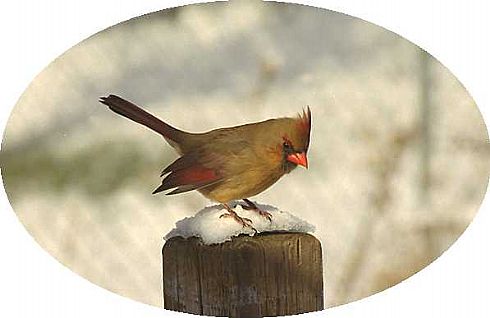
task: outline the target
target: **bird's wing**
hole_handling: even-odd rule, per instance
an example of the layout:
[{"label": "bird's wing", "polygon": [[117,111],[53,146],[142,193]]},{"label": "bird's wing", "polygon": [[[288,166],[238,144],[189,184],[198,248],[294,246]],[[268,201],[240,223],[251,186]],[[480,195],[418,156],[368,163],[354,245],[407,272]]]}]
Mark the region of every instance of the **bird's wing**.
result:
[{"label": "bird's wing", "polygon": [[[163,179],[162,184],[152,193],[156,193],[174,188],[176,189],[166,194],[170,195],[198,189],[223,181],[229,176],[228,168],[230,164],[237,165],[242,161],[240,155],[249,148],[248,141],[244,140],[237,130],[230,129],[219,129],[205,136],[206,140],[199,145],[195,145],[191,151],[185,153],[162,171],[161,177],[168,175]],[[234,168],[234,173],[241,172]]]},{"label": "bird's wing", "polygon": [[175,188],[174,190],[168,193],[168,195],[180,193],[198,189],[205,186],[208,186],[217,182],[221,181],[221,179],[217,173],[212,169],[197,165],[186,168],[170,172],[163,180],[161,185],[153,191],[153,194],[163,191]]},{"label": "bird's wing", "polygon": [[222,180],[222,178],[218,172],[220,170],[204,165],[202,158],[193,153],[188,153],[179,158],[163,170],[161,176],[168,174],[162,181],[162,183],[158,188],[154,190],[153,194],[163,191],[175,188],[175,189],[166,195],[170,195],[190,191],[216,183]]}]

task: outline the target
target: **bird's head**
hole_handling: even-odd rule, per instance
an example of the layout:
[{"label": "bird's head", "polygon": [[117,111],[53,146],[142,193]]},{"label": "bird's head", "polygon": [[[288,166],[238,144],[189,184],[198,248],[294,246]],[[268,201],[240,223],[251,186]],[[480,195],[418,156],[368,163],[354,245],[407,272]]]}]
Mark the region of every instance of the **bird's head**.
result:
[{"label": "bird's head", "polygon": [[295,118],[288,120],[281,132],[280,149],[283,162],[283,166],[288,173],[290,171],[299,165],[308,168],[307,152],[309,147],[311,126],[311,112],[309,107]]}]

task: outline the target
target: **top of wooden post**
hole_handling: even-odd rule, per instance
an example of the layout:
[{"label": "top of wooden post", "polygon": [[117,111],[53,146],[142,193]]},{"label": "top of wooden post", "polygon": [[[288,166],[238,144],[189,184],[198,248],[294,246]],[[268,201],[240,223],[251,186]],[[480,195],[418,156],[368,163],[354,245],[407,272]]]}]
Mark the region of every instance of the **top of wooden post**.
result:
[{"label": "top of wooden post", "polygon": [[286,315],[323,310],[323,276],[321,243],[313,236],[306,233],[280,232],[259,233],[254,236],[242,235],[220,244],[205,245],[199,238],[194,237],[190,238],[174,237],[168,240],[163,247],[164,293],[164,305],[167,309],[203,315],[253,318],[254,317]]}]

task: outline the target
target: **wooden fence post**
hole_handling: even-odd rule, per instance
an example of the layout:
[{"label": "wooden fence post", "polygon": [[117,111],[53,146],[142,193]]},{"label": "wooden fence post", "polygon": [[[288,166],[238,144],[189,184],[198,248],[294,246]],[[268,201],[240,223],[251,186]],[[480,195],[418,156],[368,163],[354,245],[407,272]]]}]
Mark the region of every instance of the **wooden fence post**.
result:
[{"label": "wooden fence post", "polygon": [[174,237],[167,241],[163,248],[163,284],[164,308],[177,311],[202,315],[248,318],[288,315],[323,310],[322,252],[320,243],[314,236],[304,233],[273,232],[260,234],[253,237],[247,236],[240,236],[222,244],[205,245],[197,238],[188,238]]}]

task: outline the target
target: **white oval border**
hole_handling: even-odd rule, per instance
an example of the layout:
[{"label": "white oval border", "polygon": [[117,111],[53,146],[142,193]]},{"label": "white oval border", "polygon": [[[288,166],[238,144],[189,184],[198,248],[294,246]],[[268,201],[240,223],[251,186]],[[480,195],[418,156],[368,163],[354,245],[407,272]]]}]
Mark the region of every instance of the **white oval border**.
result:
[{"label": "white oval border", "polygon": [[[22,1],[3,1],[0,5],[0,38],[2,42],[0,53],[0,106],[0,126],[3,132],[9,114],[21,94],[30,82],[49,62],[81,40],[107,27],[130,18],[167,7],[199,2],[193,1],[146,0],[142,1],[79,1],[53,0],[47,1],[26,0]],[[8,202],[4,191],[0,191],[0,251],[1,255],[0,270],[0,316],[7,317],[120,317],[192,317],[187,315],[168,312],[118,296],[83,279],[63,266],[38,245],[19,222]],[[380,0],[365,1],[347,0],[287,1],[331,9],[361,18],[395,32],[425,49],[445,65],[465,86],[475,100],[487,123],[490,122],[489,62],[490,46],[486,30],[490,30],[490,4],[483,0],[464,1]],[[487,195],[478,214],[468,229],[452,247],[432,264],[406,281],[373,296],[323,312],[301,315],[303,317],[371,317],[490,317],[488,298],[490,286],[488,243],[490,239],[490,200]]]}]

